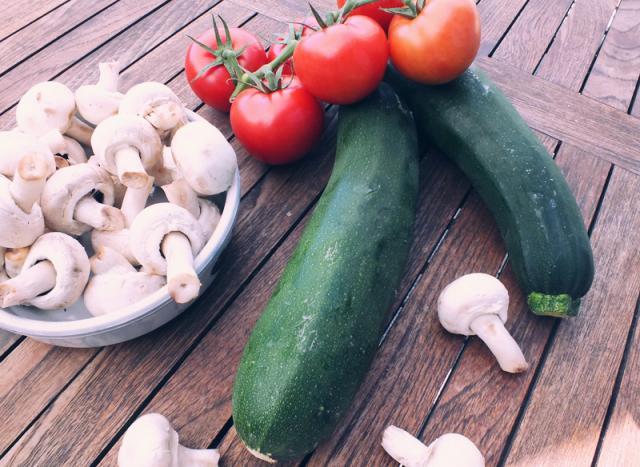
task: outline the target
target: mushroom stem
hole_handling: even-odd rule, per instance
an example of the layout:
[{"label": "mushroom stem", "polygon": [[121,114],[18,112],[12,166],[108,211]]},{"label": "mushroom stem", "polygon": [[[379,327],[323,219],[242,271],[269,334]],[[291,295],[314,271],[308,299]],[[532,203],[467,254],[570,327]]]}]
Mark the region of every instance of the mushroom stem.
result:
[{"label": "mushroom stem", "polygon": [[113,61],[111,62],[105,62],[99,63],[99,79],[97,83],[97,86],[107,91],[116,92],[118,91],[119,83],[119,78],[120,66],[118,61]]},{"label": "mushroom stem", "polygon": [[45,260],[34,265],[34,266],[23,271],[18,276],[0,284],[0,308],[5,308],[25,303],[36,297],[53,289],[56,284],[56,272],[53,265],[50,261]]},{"label": "mushroom stem", "polygon": [[385,429],[383,434],[382,445],[383,449],[395,460],[406,467],[421,467],[425,466],[429,456],[429,448],[419,440],[404,430],[392,425]]},{"label": "mushroom stem", "polygon": [[69,127],[65,133],[72,138],[83,144],[87,146],[91,146],[91,136],[93,132],[93,128],[81,121],[77,118],[73,116]]},{"label": "mushroom stem", "polygon": [[19,275],[28,254],[30,250],[30,247],[19,248],[7,249],[4,255],[4,265],[6,274],[11,278],[15,277]]},{"label": "mushroom stem", "polygon": [[149,177],[145,186],[141,188],[127,188],[120,208],[124,216],[126,224],[126,227],[130,227],[137,215],[145,208],[147,200],[152,190],[154,180],[153,177]]},{"label": "mushroom stem", "polygon": [[177,232],[172,232],[164,237],[161,247],[161,250],[167,261],[167,279],[168,289],[171,296],[177,303],[187,303],[197,297],[201,286],[201,283],[194,269],[193,262],[193,256],[190,242],[184,234]]},{"label": "mushroom stem", "polygon": [[146,186],[150,177],[146,172],[142,163],[139,152],[134,147],[125,147],[120,149],[115,156],[115,161],[117,169],[117,174],[120,181],[129,188],[137,188],[141,189]]},{"label": "mushroom stem", "polygon": [[220,457],[219,451],[216,449],[196,449],[188,448],[182,445],[178,445],[178,450],[177,455],[178,461],[177,465],[182,466],[214,467],[217,467]]},{"label": "mushroom stem", "polygon": [[90,258],[90,264],[92,272],[97,275],[112,272],[121,273],[136,272],[136,269],[129,263],[125,257],[113,249],[106,247],[99,247],[94,256]]},{"label": "mushroom stem", "polygon": [[199,200],[197,194],[190,186],[185,179],[178,179],[171,183],[162,187],[163,190],[169,202],[175,204],[184,208],[192,214],[197,220],[200,216],[200,209]]},{"label": "mushroom stem", "polygon": [[99,203],[90,196],[86,196],[77,203],[74,213],[74,217],[77,221],[88,225],[96,229],[111,231],[119,230],[125,227],[125,219],[123,213],[117,208]]},{"label": "mushroom stem", "polygon": [[478,335],[485,343],[496,358],[500,366],[504,371],[512,373],[519,373],[528,370],[528,364],[518,344],[509,333],[498,315],[492,314],[488,314],[476,318],[470,325],[470,329]]},{"label": "mushroom stem", "polygon": [[26,155],[20,161],[16,169],[13,181],[10,187],[11,194],[16,204],[26,213],[30,213],[34,204],[39,201],[43,189],[46,182],[47,172],[47,164],[42,158],[35,155]]}]

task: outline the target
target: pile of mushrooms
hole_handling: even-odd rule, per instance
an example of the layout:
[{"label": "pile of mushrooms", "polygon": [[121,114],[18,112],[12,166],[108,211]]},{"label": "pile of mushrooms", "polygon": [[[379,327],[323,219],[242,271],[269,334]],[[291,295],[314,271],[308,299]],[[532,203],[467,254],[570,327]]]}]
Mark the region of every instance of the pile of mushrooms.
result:
[{"label": "pile of mushrooms", "polygon": [[[119,88],[119,62],[99,64],[100,77],[97,83],[84,85],[73,92],[60,82],[41,82],[28,90],[17,105],[15,129],[0,132],[0,225],[8,226],[0,230],[0,308],[27,304],[47,311],[71,306],[84,294],[85,305],[91,314],[100,315],[124,308],[165,287],[177,303],[188,303],[199,295],[201,284],[194,266],[195,259],[214,232],[220,219],[220,210],[209,197],[228,191],[235,177],[237,165],[235,151],[218,129],[204,121],[189,122],[184,104],[166,85],[155,82],[139,83],[124,94]],[[149,200],[155,189],[160,189],[167,201],[151,204]]]}]

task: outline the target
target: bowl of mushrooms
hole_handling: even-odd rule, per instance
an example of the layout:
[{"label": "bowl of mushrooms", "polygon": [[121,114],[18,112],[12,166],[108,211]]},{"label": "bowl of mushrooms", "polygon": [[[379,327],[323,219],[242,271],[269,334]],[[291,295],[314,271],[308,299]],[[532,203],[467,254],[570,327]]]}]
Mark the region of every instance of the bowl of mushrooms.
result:
[{"label": "bowl of mushrooms", "polygon": [[21,99],[16,110],[16,129],[0,133],[0,328],[55,345],[74,347],[96,347],[118,343],[144,335],[176,317],[214,281],[216,260],[230,240],[240,201],[240,180],[235,152],[220,130],[184,107],[180,99],[165,85],[153,82],[139,83],[123,94],[118,90],[119,70],[117,62],[101,63],[98,83],[81,86],[75,93],[59,82],[36,83]]}]

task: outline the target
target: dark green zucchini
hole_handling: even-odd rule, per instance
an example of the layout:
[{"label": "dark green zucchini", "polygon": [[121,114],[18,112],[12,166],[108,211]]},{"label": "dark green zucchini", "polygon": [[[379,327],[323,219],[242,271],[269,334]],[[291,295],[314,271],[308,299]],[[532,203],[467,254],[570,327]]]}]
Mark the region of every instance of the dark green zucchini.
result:
[{"label": "dark green zucchini", "polygon": [[411,241],[416,211],[418,184],[418,160],[417,139],[413,119],[391,88],[383,83],[377,91],[361,103],[340,109],[336,161],[331,177],[271,298],[246,345],[236,378],[233,396],[233,420],[240,438],[254,454],[280,460],[301,458],[332,433],[341,417],[350,404],[372,361],[388,317],[388,311],[404,271]]},{"label": "dark green zucchini", "polygon": [[391,67],[385,77],[409,104],[414,112],[419,134],[453,160],[467,176],[494,215],[506,245],[511,263],[521,286],[526,293],[530,309],[536,314],[563,317],[577,315],[581,299],[590,289],[594,274],[592,251],[581,213],[566,181],[553,160],[509,101],[485,75],[475,68],[468,69],[459,79],[445,85],[425,86],[408,81]]}]

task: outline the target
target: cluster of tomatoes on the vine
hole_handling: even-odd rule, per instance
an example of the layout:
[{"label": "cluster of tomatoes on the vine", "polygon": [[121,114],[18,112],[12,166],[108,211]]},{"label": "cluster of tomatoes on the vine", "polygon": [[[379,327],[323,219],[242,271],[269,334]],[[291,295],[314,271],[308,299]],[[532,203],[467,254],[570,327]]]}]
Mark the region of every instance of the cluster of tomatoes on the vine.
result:
[{"label": "cluster of tomatoes on the vine", "polygon": [[197,38],[188,48],[186,59],[186,74],[193,91],[204,103],[221,111],[230,112],[231,125],[237,138],[254,157],[271,164],[289,163],[302,157],[316,144],[322,133],[324,121],[324,109],[321,103],[347,105],[361,100],[373,91],[383,79],[388,60],[406,77],[425,84],[440,84],[453,80],[468,68],[477,54],[480,41],[480,21],[474,0],[337,0],[338,10],[323,18],[314,10],[312,16],[291,25],[288,32],[266,51],[256,36],[240,28],[218,28],[214,18],[214,27]]}]

